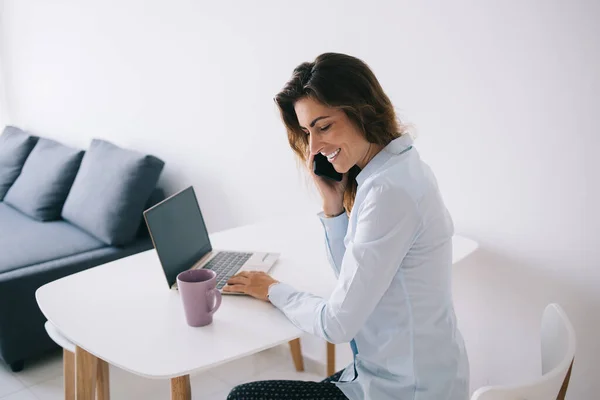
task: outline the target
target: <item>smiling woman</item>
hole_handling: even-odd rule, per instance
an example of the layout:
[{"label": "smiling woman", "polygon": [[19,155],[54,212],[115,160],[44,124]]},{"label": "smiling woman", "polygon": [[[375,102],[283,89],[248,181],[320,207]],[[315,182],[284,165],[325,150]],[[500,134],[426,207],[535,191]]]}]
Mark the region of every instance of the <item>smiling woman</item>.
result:
[{"label": "smiling woman", "polygon": [[294,69],[292,77],[275,99],[286,127],[289,142],[292,149],[301,160],[308,163],[314,155],[320,153],[328,157],[338,172],[348,173],[348,182],[345,188],[343,204],[347,211],[352,209],[357,188],[355,178],[370,158],[394,139],[404,134],[405,130],[396,115],[393,105],[369,67],[361,61],[348,55],[333,53],[325,53],[316,58],[315,62],[304,62]]},{"label": "smiling woman", "polygon": [[323,200],[323,210],[319,217],[324,228],[329,261],[338,281],[330,297],[326,299],[298,290],[263,273],[241,274],[232,278],[223,290],[242,292],[271,303],[280,310],[299,328],[334,344],[350,342],[354,357],[353,364],[322,382],[264,381],[244,384],[233,388],[228,400],[277,399],[364,399],[463,400],[467,398],[469,386],[469,365],[462,337],[457,327],[451,291],[451,276],[453,223],[440,195],[434,174],[420,158],[410,136],[406,135],[396,117],[392,104],[368,66],[357,58],[341,54],[327,53],[297,67],[290,80],[276,98],[292,150],[311,167],[315,156],[324,157],[342,177],[341,182],[310,171]]}]

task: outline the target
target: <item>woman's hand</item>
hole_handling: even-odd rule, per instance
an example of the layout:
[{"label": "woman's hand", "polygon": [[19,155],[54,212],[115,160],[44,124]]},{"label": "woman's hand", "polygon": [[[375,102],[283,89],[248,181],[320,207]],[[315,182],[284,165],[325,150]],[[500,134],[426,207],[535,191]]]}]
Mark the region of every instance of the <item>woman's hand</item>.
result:
[{"label": "woman's hand", "polygon": [[344,209],[343,200],[344,194],[347,184],[348,179],[347,174],[343,174],[342,181],[338,182],[333,180],[318,176],[314,173],[313,168],[314,154],[309,154],[307,163],[307,167],[319,191],[323,201],[323,210],[326,215],[337,215],[342,213]]},{"label": "woman's hand", "polygon": [[223,292],[236,293],[243,293],[264,301],[268,301],[268,290],[270,285],[279,282],[264,272],[252,271],[243,271],[229,279],[226,286],[223,287]]}]

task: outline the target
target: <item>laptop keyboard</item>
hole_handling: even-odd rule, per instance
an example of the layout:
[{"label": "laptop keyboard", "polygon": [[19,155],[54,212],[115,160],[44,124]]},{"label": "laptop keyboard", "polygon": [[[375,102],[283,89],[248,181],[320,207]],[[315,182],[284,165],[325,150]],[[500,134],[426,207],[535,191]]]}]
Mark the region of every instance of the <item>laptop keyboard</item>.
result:
[{"label": "laptop keyboard", "polygon": [[232,277],[252,255],[252,253],[230,252],[219,252],[216,256],[211,259],[208,263],[203,266],[203,269],[209,269],[215,271],[216,275],[217,289],[222,289],[226,284],[230,277]]}]

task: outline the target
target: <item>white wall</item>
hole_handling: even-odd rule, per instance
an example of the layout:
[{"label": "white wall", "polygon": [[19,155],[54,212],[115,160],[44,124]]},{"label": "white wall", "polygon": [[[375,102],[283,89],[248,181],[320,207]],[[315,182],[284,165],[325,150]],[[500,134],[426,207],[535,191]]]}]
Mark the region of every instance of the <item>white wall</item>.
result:
[{"label": "white wall", "polygon": [[[8,115],[7,100],[6,102],[5,88],[3,68],[2,57],[2,42],[0,39],[0,133],[5,125],[9,124]],[[4,31],[2,28],[3,18],[3,7],[4,5],[3,0],[0,0],[0,32]]]},{"label": "white wall", "polygon": [[[539,373],[538,326],[544,304],[560,301],[576,325],[579,345],[569,399],[591,399],[600,389],[597,371],[600,295],[600,213],[595,206],[600,203],[600,160],[592,157],[599,147],[597,114],[600,109],[600,3],[592,1],[532,1],[379,2],[375,7],[363,1],[244,2],[140,1],[99,2],[6,0],[1,33],[10,116],[14,124],[83,148],[95,136],[157,155],[168,162],[162,183],[172,190],[195,184],[210,228],[214,231],[275,215],[316,210],[319,204],[300,178],[272,100],[297,64],[325,51],[348,52],[369,62],[406,122],[415,125],[420,152],[435,170],[458,231],[480,241],[482,250],[456,267],[455,292],[457,310],[470,353],[473,389],[485,383],[518,382]],[[304,341],[307,355],[323,358],[325,349],[313,340]]]}]

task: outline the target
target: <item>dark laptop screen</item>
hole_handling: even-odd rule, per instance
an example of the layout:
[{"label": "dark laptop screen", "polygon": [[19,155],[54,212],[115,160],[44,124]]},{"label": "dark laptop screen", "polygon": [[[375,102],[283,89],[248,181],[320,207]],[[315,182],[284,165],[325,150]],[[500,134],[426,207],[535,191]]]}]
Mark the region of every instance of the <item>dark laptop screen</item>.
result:
[{"label": "dark laptop screen", "polygon": [[176,281],[177,275],[193,266],[199,259],[212,250],[208,234],[197,200],[193,187],[190,187],[172,196],[150,209],[144,212],[145,219],[168,282],[170,288]]}]

